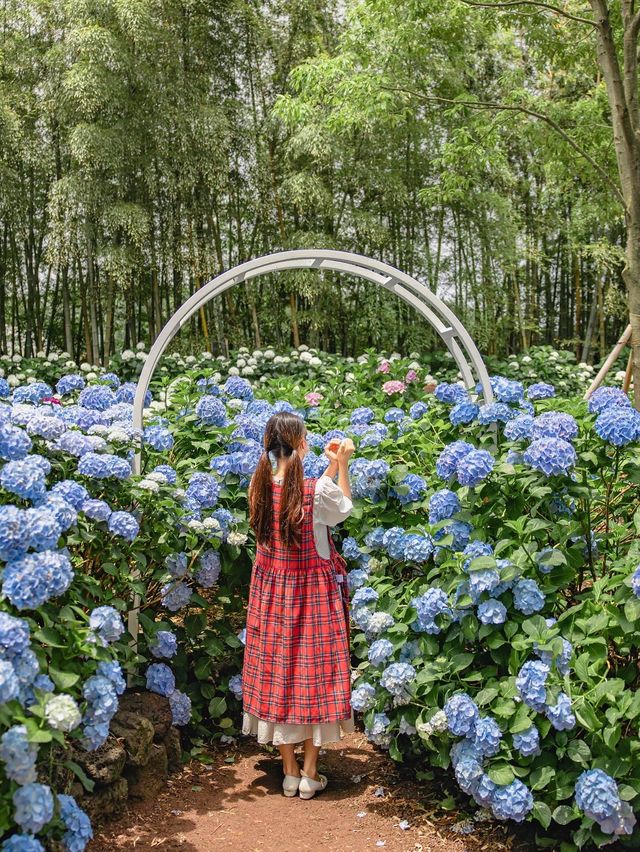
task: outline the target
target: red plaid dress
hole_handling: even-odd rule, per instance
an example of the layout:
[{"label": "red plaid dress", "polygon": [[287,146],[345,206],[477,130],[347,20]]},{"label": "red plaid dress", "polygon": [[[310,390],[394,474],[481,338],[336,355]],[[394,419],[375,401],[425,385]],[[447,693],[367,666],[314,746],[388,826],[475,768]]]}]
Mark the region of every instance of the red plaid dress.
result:
[{"label": "red plaid dress", "polygon": [[285,547],[280,541],[278,520],[281,485],[273,482],[274,521],[272,546],[270,550],[258,545],[251,582],[247,614],[246,641],[242,679],[244,711],[264,721],[283,724],[313,724],[342,721],[351,716],[351,695],[348,597],[345,561],[337,552],[330,536],[330,559],[319,557],[314,543],[313,509],[316,478],[304,482],[304,513],[300,548],[296,550]]}]

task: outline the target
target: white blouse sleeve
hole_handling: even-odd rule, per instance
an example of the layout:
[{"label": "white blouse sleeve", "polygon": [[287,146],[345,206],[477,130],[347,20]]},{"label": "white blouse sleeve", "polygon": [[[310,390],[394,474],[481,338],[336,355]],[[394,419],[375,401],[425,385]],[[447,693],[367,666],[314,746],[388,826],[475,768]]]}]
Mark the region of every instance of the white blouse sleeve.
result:
[{"label": "white blouse sleeve", "polygon": [[334,526],[348,517],[352,510],[353,506],[352,500],[344,494],[338,485],[328,476],[322,476],[317,480],[314,497],[314,522],[328,526]]}]

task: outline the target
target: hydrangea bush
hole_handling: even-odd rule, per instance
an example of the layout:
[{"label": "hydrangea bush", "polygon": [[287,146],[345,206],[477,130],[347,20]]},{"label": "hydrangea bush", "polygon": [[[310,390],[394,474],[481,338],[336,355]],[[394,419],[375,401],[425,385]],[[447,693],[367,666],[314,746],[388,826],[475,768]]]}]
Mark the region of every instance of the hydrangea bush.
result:
[{"label": "hydrangea bush", "polygon": [[[49,754],[64,745],[95,750],[106,738],[129,672],[132,683],[168,697],[175,724],[189,725],[193,755],[207,737],[233,735],[240,705],[244,612],[254,546],[247,522],[246,487],[260,455],[264,425],[276,410],[294,410],[306,419],[311,450],[304,463],[307,476],[319,476],[327,465],[321,451],[331,437],[352,436],[359,450],[350,467],[356,508],[337,537],[351,571],[354,670],[353,703],[371,740],[398,761],[411,761],[427,779],[434,772],[450,771],[466,798],[498,820],[534,821],[540,845],[555,845],[559,831],[576,846],[634,842],[634,804],[639,792],[637,668],[640,592],[637,501],[639,417],[621,391],[604,387],[585,405],[553,385],[553,370],[506,369],[492,379],[494,403],[461,386],[451,366],[437,372],[439,384],[415,354],[408,359],[367,353],[357,360],[328,358],[302,347],[290,355],[240,352],[233,360],[168,356],[155,379],[141,435],[132,428],[134,382],[146,353],[122,353],[117,371],[79,368],[63,359],[16,366],[0,389],[0,557],[4,563],[0,612],[0,760],[4,773],[0,797],[5,849],[19,836],[58,839],[70,849],[84,849],[91,827],[65,789],[52,789]],[[140,641],[135,654],[124,625],[135,594],[139,601]],[[142,452],[143,475],[131,476],[131,459]]]}]

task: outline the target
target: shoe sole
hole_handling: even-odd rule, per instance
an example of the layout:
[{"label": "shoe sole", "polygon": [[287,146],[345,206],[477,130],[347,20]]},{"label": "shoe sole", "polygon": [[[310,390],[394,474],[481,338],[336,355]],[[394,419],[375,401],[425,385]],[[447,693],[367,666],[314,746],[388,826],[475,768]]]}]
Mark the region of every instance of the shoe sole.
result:
[{"label": "shoe sole", "polygon": [[283,793],[285,797],[295,797],[298,792],[297,788],[296,790],[283,790]]},{"label": "shoe sole", "polygon": [[299,795],[301,799],[307,800],[313,798],[318,791],[312,791],[308,793],[306,793],[300,792]]}]

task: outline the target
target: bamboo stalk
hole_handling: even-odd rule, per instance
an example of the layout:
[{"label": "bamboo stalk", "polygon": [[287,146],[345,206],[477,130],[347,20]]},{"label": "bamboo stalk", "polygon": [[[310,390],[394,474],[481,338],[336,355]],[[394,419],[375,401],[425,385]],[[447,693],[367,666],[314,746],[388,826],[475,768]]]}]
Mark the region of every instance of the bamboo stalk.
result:
[{"label": "bamboo stalk", "polygon": [[633,327],[629,324],[609,355],[602,367],[584,395],[584,400],[589,399],[595,390],[599,387],[615,361],[624,347],[630,340]]}]

